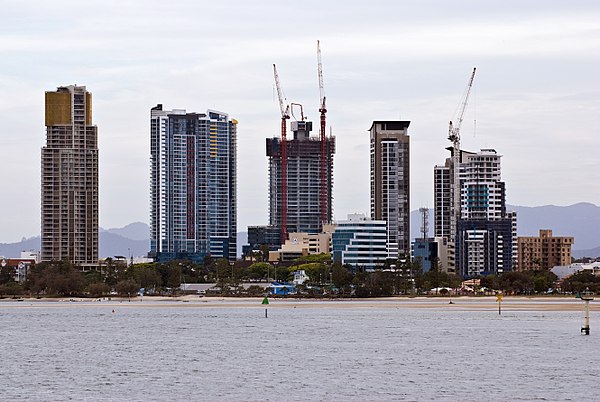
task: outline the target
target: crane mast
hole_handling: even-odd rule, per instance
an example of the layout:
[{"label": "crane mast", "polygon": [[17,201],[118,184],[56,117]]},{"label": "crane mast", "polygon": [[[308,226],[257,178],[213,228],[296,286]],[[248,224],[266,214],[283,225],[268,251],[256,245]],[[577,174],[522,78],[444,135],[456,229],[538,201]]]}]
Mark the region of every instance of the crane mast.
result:
[{"label": "crane mast", "polygon": [[284,99],[275,63],[273,65],[275,82],[278,96],[281,115],[281,196],[281,240],[282,244],[287,238],[287,141],[286,136],[287,134],[286,129],[287,125],[286,120],[290,118],[290,105],[284,106]]},{"label": "crane mast", "polygon": [[[462,99],[461,99],[459,112],[457,116],[456,125],[451,120],[449,123],[449,132],[448,139],[453,143],[452,161],[453,179],[452,186],[453,200],[450,223],[450,237],[449,241],[456,252],[457,230],[461,212],[461,199],[460,176],[460,164],[461,160],[460,153],[460,130],[463,120],[470,93],[477,68],[473,68],[471,75]],[[456,262],[456,255],[454,255],[454,265]]]},{"label": "crane mast", "polygon": [[326,152],[326,114],[327,110],[326,105],[326,98],[324,94],[323,76],[320,45],[320,41],[317,41],[318,74],[320,97],[320,105],[319,109],[320,115],[320,134],[321,148],[320,169],[321,189],[320,193],[321,199],[321,221],[322,225],[327,222],[328,218],[327,209],[327,194],[326,171],[327,167]]}]

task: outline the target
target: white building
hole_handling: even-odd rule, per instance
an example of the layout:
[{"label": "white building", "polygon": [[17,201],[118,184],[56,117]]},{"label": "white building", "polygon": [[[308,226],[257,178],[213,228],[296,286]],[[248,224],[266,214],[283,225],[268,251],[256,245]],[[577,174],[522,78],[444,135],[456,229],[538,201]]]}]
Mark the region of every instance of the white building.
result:
[{"label": "white building", "polygon": [[38,250],[30,250],[26,251],[21,251],[20,258],[23,259],[33,260],[36,264],[40,262],[41,262],[41,252]]},{"label": "white building", "polygon": [[[516,213],[506,211],[506,197],[505,184],[501,179],[501,156],[493,149],[483,149],[477,153],[461,150],[459,171],[460,217],[456,225],[456,233],[451,233],[453,226],[451,222],[454,189],[451,180],[454,169],[451,159],[447,159],[445,166],[434,166],[434,205],[435,235],[449,238],[448,268],[464,276],[474,276],[505,272],[513,269],[513,262],[517,260],[517,224]],[[450,241],[455,236],[455,242]]]},{"label": "white building", "polygon": [[595,262],[587,264],[581,263],[575,263],[565,266],[555,266],[550,270],[561,280],[576,273],[581,272],[589,272],[595,275],[600,276],[600,262]]},{"label": "white building", "polygon": [[337,222],[335,230],[332,234],[332,252],[334,261],[351,265],[369,271],[382,267],[388,257],[387,232],[386,221],[382,220],[372,220],[367,218],[363,215],[356,214],[348,215],[348,220]]}]

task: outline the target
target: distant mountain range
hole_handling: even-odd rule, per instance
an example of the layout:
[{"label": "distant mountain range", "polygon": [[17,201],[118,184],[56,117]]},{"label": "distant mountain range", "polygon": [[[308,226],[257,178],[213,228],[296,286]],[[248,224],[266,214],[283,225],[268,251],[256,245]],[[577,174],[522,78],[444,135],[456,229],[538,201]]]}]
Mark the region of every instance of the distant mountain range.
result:
[{"label": "distant mountain range", "polygon": [[[539,236],[539,229],[552,229],[554,236],[574,236],[574,243],[573,250],[590,250],[600,246],[600,207],[590,203],[579,203],[569,206],[555,206],[551,205],[534,207],[507,205],[507,211],[517,211],[517,231],[519,236]],[[420,237],[421,215],[419,210],[411,211],[411,238]],[[429,236],[433,236],[434,219],[433,210],[429,209]]]},{"label": "distant mountain range", "polygon": [[[149,228],[147,224],[140,222],[136,222],[121,228],[106,229],[100,229],[99,240],[99,249],[100,257],[104,258],[106,257],[123,256],[127,257],[132,254],[134,257],[141,256],[146,256],[149,250]],[[39,235],[16,243],[0,243],[0,256],[16,258],[20,257],[21,251],[36,250],[40,250],[41,246],[41,240]]]},{"label": "distant mountain range", "polygon": [[[568,206],[541,206],[537,207],[507,206],[508,210],[516,211],[518,218],[518,235],[523,236],[537,236],[540,229],[552,229],[555,236],[573,236],[575,240],[573,254],[574,258],[591,257],[600,257],[600,207],[590,203],[579,203]],[[101,229],[100,234],[100,257],[129,256],[146,256],[149,250],[149,228],[147,224],[140,222],[135,222],[121,228]],[[37,236],[14,243],[0,243],[0,256],[9,257],[20,257],[21,251],[40,249],[40,237]],[[416,210],[411,212],[411,239],[420,236],[421,214]],[[238,232],[237,237],[238,255],[241,255],[241,248],[247,241],[247,232]],[[433,211],[429,211],[429,236],[433,236]]]}]

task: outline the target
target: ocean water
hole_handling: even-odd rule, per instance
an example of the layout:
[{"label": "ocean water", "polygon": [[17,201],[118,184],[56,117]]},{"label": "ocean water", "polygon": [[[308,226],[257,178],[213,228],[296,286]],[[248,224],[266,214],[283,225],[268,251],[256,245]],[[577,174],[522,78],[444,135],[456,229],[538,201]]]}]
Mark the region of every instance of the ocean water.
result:
[{"label": "ocean water", "polygon": [[215,307],[199,303],[115,303],[0,302],[0,401],[56,401],[73,400],[96,401],[311,401],[315,400],[340,401],[445,400],[449,401],[564,400],[600,400],[600,323],[596,324],[593,311],[590,336],[579,335],[583,313],[576,311],[505,311],[500,317],[496,310],[417,309],[385,304],[371,306],[350,302],[304,302],[300,305],[271,305],[266,319],[263,307],[255,302],[223,304]]}]

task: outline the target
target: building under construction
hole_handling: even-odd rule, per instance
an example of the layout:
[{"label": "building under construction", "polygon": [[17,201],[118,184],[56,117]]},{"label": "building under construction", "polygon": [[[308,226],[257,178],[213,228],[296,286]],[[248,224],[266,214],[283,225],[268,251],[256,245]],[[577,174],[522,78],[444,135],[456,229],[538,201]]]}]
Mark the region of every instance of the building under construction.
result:
[{"label": "building under construction", "polygon": [[[266,154],[269,158],[269,207],[270,225],[281,228],[282,235],[282,243],[286,240],[284,235],[290,232],[317,233],[321,231],[323,223],[331,222],[333,213],[332,202],[333,176],[333,156],[335,152],[335,136],[323,136],[323,140],[317,136],[311,136],[312,122],[308,121],[291,121],[291,129],[294,139],[286,139],[285,144],[286,175],[282,168],[283,140],[278,137],[266,139]],[[321,158],[324,150],[325,161]]]}]

